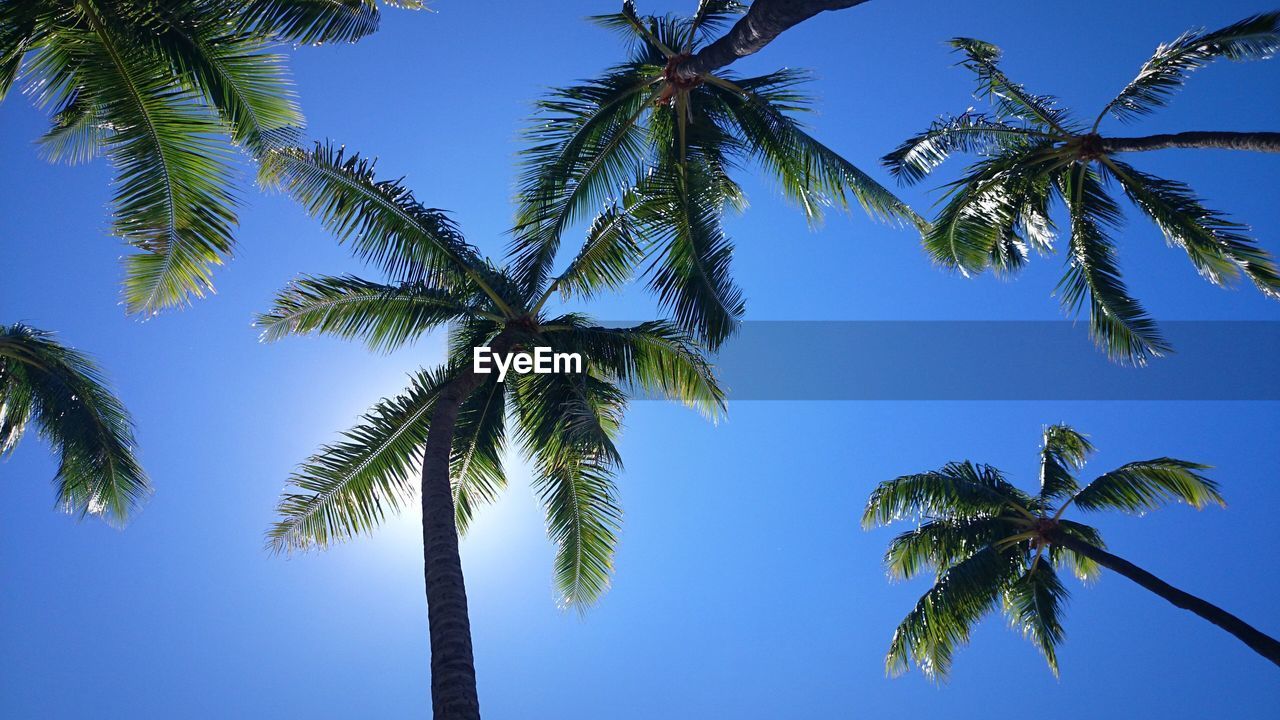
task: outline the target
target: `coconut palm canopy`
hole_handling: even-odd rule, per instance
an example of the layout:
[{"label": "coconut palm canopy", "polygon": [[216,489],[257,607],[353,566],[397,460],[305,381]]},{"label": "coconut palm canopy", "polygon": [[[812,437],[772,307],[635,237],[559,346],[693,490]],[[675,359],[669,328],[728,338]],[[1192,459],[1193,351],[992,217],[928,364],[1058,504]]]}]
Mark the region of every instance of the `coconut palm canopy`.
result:
[{"label": "coconut palm canopy", "polygon": [[1178,606],[1189,609],[1232,633],[1272,662],[1280,665],[1280,643],[1219,608],[1175,588],[1108,552],[1098,529],[1065,517],[1067,511],[1116,511],[1140,514],[1177,501],[1199,508],[1226,504],[1216,482],[1203,475],[1209,466],[1167,457],[1131,462],[1083,483],[1076,477],[1095,448],[1085,436],[1065,424],[1045,427],[1040,455],[1039,490],[1029,494],[1008,481],[998,468],[966,461],[949,463],[939,470],[903,476],[880,484],[868,500],[862,519],[865,528],[918,518],[919,526],[895,537],[883,557],[889,573],[894,579],[910,579],[922,573],[933,573],[935,582],[895,630],[885,664],[891,674],[903,673],[913,664],[936,680],[948,676],[956,649],[967,642],[974,626],[997,609],[1040,650],[1054,674],[1059,672],[1057,650],[1064,638],[1064,611],[1069,592],[1058,573],[1067,570],[1083,581],[1095,580],[1104,566],[1123,574]]},{"label": "coconut palm canopy", "polygon": [[564,233],[578,222],[590,221],[592,236],[614,236],[612,271],[623,279],[639,271],[677,322],[714,346],[731,335],[745,305],[731,271],[733,246],[721,223],[725,209],[745,209],[746,198],[736,177],[744,166],[755,166],[775,180],[784,195],[798,204],[812,223],[821,220],[824,208],[860,206],[872,217],[924,227],[923,220],[871,176],[809,134],[797,116],[811,105],[802,88],[809,76],[804,71],[789,69],[747,78],[723,69],[686,79],[675,72],[680,63],[724,30],[746,7],[737,1],[701,0],[692,16],[644,16],[627,0],[619,13],[596,16],[591,20],[620,34],[631,49],[627,60],[590,81],[554,90],[537,104],[538,112],[530,121],[516,230],[513,237],[514,268],[522,282],[535,287],[545,281]]},{"label": "coconut palm canopy", "polygon": [[1280,152],[1280,132],[1232,132],[1216,127],[1196,128],[1189,132],[1138,137],[1115,137],[1101,133],[1104,120],[1137,121],[1165,107],[1194,71],[1220,58],[1238,62],[1268,59],[1280,48],[1280,11],[1253,16],[1215,31],[1191,31],[1158,47],[1132,80],[1087,124],[1051,96],[1036,94],[1009,78],[1000,67],[1001,50],[990,42],[958,37],[951,42],[978,80],[978,97],[991,100],[992,112],[970,111],[942,118],[883,158],[887,167],[904,182],[918,182],[955,152],[980,156],[947,190],[946,200],[923,244],[937,264],[970,276],[989,269],[1008,276],[1027,264],[1030,253],[1052,254],[1057,232],[1050,208],[1059,202],[1066,206],[1070,221],[1065,229],[1066,271],[1057,289],[1064,307],[1072,313],[1087,309],[1093,339],[1114,359],[1138,363],[1171,350],[1155,323],[1121,279],[1117,238],[1123,215],[1110,189],[1117,185],[1127,199],[1158,226],[1171,246],[1182,249],[1203,278],[1223,286],[1243,276],[1269,297],[1280,297],[1280,278],[1273,258],[1248,232],[1247,226],[1205,206],[1188,184],[1147,173],[1122,160],[1120,154],[1180,147]]},{"label": "coconut palm canopy", "polygon": [[[43,156],[53,161],[80,163],[104,154],[115,170],[112,233],[140,251],[127,257],[123,296],[130,312],[148,313],[187,302],[212,290],[212,270],[232,254],[241,194],[235,184],[234,145],[255,158],[273,143],[286,141],[304,122],[289,79],[282,45],[354,41],[377,30],[380,15],[376,0],[199,0],[195,2],[160,3],[143,0],[5,0],[0,3],[0,102],[17,87],[51,115],[51,128],[38,140]],[[418,0],[396,0],[395,6],[420,7]]]}]

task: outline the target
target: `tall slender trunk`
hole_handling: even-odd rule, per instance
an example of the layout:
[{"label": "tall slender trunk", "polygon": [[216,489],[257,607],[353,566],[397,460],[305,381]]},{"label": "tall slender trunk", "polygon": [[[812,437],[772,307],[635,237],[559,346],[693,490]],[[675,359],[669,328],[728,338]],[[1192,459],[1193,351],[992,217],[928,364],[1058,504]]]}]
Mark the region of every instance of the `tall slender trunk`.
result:
[{"label": "tall slender trunk", "polygon": [[1101,149],[1108,153],[1147,151],[1175,148],[1194,148],[1239,150],[1270,153],[1280,152],[1280,132],[1239,132],[1217,131],[1195,131],[1170,134],[1161,134],[1138,137],[1105,137],[1101,139]]},{"label": "tall slender trunk", "polygon": [[[424,563],[431,655],[431,691],[434,720],[479,720],[480,716],[466,593],[461,563],[450,476],[450,459],[457,418],[462,404],[484,379],[466,367],[443,388],[432,412],[424,452],[421,487]],[[504,331],[489,346],[499,355],[508,353],[514,345],[514,339]]]},{"label": "tall slender trunk", "polygon": [[676,74],[684,79],[690,79],[728,65],[740,58],[757,52],[789,28],[824,11],[845,9],[862,4],[869,0],[754,0],[746,14],[725,35],[703,48],[676,69]]},{"label": "tall slender trunk", "polygon": [[1258,630],[1234,615],[1202,599],[1178,589],[1131,563],[1100,548],[1060,533],[1054,541],[1128,578],[1178,607],[1191,611],[1235,636],[1263,657],[1280,666],[1280,641]]}]

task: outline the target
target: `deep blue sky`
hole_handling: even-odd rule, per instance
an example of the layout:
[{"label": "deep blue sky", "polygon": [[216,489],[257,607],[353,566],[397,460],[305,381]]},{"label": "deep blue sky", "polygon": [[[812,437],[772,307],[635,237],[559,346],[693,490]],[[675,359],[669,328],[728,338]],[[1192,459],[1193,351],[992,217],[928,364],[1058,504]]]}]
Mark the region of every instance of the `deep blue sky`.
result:
[{"label": "deep blue sky", "polygon": [[[1041,424],[1065,420],[1092,434],[1101,451],[1089,469],[1099,472],[1134,459],[1170,454],[1213,464],[1232,506],[1198,513],[1180,506],[1143,517],[1097,517],[1114,551],[1276,634],[1280,579],[1266,560],[1277,539],[1280,414],[1275,403],[743,402],[717,427],[680,408],[643,401],[628,415],[622,492],[627,514],[614,589],[584,618],[556,609],[551,588],[551,552],[525,472],[516,465],[508,495],[486,511],[463,544],[482,701],[486,718],[704,718],[989,717],[993,711],[1094,717],[1269,718],[1280,698],[1277,671],[1228,635],[1112,574],[1090,589],[1073,582],[1062,678],[1055,681],[1031,646],[992,617],[958,655],[951,683],[934,688],[917,673],[886,680],[881,665],[890,632],[924,587],[887,582],[877,560],[892,531],[861,532],[856,520],[868,492],[878,480],[964,458],[994,463],[1031,488]],[[27,320],[98,356],[134,413],[156,496],[124,533],[53,512],[48,449],[33,436],[0,469],[0,712],[6,718],[421,717],[427,706],[427,646],[416,515],[400,517],[369,538],[287,561],[262,552],[262,535],[289,469],[380,397],[398,391],[407,372],[440,357],[438,340],[389,356],[372,356],[358,346],[314,337],[261,346],[249,323],[278,287],[299,273],[361,269],[288,199],[248,194],[237,259],[217,274],[217,296],[141,324],[117,306],[120,246],[105,235],[109,169],[102,163],[70,168],[42,163],[32,143],[46,121],[16,94],[0,108],[1,323]],[[579,20],[615,2],[479,3],[438,0],[434,14],[387,11],[382,32],[354,47],[302,48],[293,62],[311,133],[381,156],[387,175],[403,176],[427,204],[452,209],[473,243],[499,255],[510,214],[517,130],[539,88],[590,75],[620,55],[614,37]],[[936,115],[972,105],[970,81],[941,42],[959,34],[1002,44],[1012,76],[1091,117],[1158,43],[1196,25],[1220,26],[1268,6],[1246,1],[1186,2],[962,3],[877,1],[802,25],[737,69],[745,73],[788,65],[815,68],[819,137],[864,167]],[[912,235],[839,215],[813,233],[766,182],[749,181],[754,206],[730,226],[738,242],[737,271],[753,319],[1054,319],[1059,259],[1041,260],[1015,282],[953,278],[929,266]],[[1150,225],[1134,221],[1120,242],[1129,283],[1159,319],[1280,319],[1280,306],[1247,289],[1226,292],[1204,283]],[[1203,70],[1169,110],[1132,129],[1134,133],[1192,129],[1274,129],[1280,105],[1280,63]],[[1189,181],[1216,206],[1248,221],[1273,251],[1280,251],[1275,157],[1217,152],[1166,152],[1133,159],[1142,168]],[[642,318],[654,313],[645,293],[631,292],[593,305],[597,317]],[[905,196],[924,211],[937,195],[911,189]],[[641,10],[686,9],[690,2],[642,2]]]}]

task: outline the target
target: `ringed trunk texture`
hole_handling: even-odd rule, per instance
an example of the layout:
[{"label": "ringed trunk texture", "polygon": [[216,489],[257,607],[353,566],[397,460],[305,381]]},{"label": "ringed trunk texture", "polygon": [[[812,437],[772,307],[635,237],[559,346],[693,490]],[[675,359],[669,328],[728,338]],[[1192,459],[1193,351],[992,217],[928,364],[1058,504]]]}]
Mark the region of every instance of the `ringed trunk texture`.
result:
[{"label": "ringed trunk texture", "polygon": [[1270,153],[1280,152],[1280,132],[1205,132],[1196,131],[1171,134],[1162,134],[1139,137],[1108,137],[1101,140],[1102,151],[1110,153],[1147,151],[1177,148],[1223,149]]},{"label": "ringed trunk texture", "polygon": [[702,49],[676,68],[676,75],[686,81],[728,65],[740,58],[757,52],[788,29],[824,11],[846,9],[862,4],[869,0],[754,0],[747,12],[725,35]]},{"label": "ringed trunk texture", "polygon": [[[480,716],[466,592],[461,563],[450,476],[450,457],[457,418],[462,404],[484,379],[468,368],[447,384],[438,398],[432,412],[424,452],[421,487],[425,579],[431,654],[431,693],[434,720],[479,720]],[[494,353],[507,354],[514,345],[514,339],[504,332],[491,343]]]},{"label": "ringed trunk texture", "polygon": [[1171,586],[1150,573],[1123,559],[1095,546],[1061,534],[1054,541],[1124,576],[1168,601],[1177,607],[1191,611],[1235,636],[1263,657],[1280,666],[1280,641],[1258,630],[1234,615],[1202,599]]}]

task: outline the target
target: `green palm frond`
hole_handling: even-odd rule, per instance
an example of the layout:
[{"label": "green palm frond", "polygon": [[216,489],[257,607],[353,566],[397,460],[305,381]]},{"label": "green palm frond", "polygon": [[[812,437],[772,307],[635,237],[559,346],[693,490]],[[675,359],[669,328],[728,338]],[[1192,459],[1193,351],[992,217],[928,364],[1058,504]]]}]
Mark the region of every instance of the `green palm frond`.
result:
[{"label": "green palm frond", "polygon": [[399,510],[415,493],[412,475],[419,465],[431,413],[440,390],[449,379],[444,371],[419,371],[401,396],[380,401],[352,428],[344,432],[341,440],[324,446],[294,472],[276,511],[280,518],[267,533],[268,547],[276,553],[320,548],[370,531],[390,513]]},{"label": "green palm frond", "polygon": [[523,375],[513,385],[520,441],[535,459],[535,488],[546,509],[549,538],[557,545],[555,564],[556,583],[565,604],[584,610],[609,588],[621,514],[613,477],[621,468],[621,460],[614,442],[620,427],[625,397],[614,385],[589,375]]},{"label": "green palm frond", "polygon": [[648,270],[649,286],[680,327],[693,333],[710,348],[716,348],[733,333],[744,310],[743,295],[732,279],[731,267],[733,247],[721,223],[724,198],[721,185],[706,173],[703,163],[693,162],[676,171],[673,161],[650,176],[641,190],[643,198],[631,211],[654,246],[652,262]]},{"label": "green palm frond", "polygon": [[12,450],[30,423],[34,423],[42,437],[58,452],[59,464],[55,480],[58,505],[67,512],[80,515],[95,514],[115,524],[123,524],[151,493],[149,481],[135,456],[134,424],[124,405],[113,395],[100,370],[86,355],[58,343],[51,334],[19,324],[0,328],[0,457]]},{"label": "green palm frond", "polygon": [[1183,502],[1200,509],[1210,504],[1226,505],[1216,482],[1197,472],[1210,466],[1171,458],[1157,459],[1130,463],[1098,477],[1075,494],[1072,500],[1077,507],[1083,510],[1115,509],[1137,513],[1158,508],[1169,502]]},{"label": "green palm frond", "polygon": [[62,106],[53,114],[51,127],[38,141],[42,155],[49,161],[76,164],[87,162],[98,156],[111,133],[111,125],[96,100],[88,93],[77,92],[66,99]]},{"label": "green palm frond", "polygon": [[[619,289],[635,275],[637,265],[645,258],[640,229],[626,204],[615,204],[602,211],[591,224],[582,248],[562,273],[549,283],[544,295],[544,300],[558,290],[564,300],[573,294],[588,299],[600,291]],[[635,203],[634,193],[628,193],[627,204]]]},{"label": "green palm frond", "polygon": [[441,210],[423,206],[399,180],[377,180],[374,161],[355,154],[348,155],[340,145],[317,143],[313,150],[283,149],[272,152],[270,161],[284,188],[341,242],[350,243],[356,256],[381,267],[393,279],[403,282],[430,281],[443,287],[458,287],[464,277],[469,277],[506,312],[508,307],[487,277],[487,267],[473,247],[467,244],[453,221]]},{"label": "green palm frond", "polygon": [[1060,617],[1069,593],[1049,562],[1034,562],[1024,575],[1005,589],[1003,599],[1004,609],[1012,626],[1022,632],[1042,653],[1054,675],[1058,676],[1057,647],[1065,637]]},{"label": "green palm frond", "polygon": [[936,121],[925,131],[909,139],[881,159],[894,177],[906,184],[913,184],[921,181],[953,154],[958,152],[979,155],[993,154],[1029,143],[1037,143],[1052,139],[1052,135],[1037,129],[1024,127],[976,113],[967,112],[959,116],[942,118]]},{"label": "green palm frond", "polygon": [[459,411],[454,434],[450,468],[456,519],[459,534],[465,533],[470,526],[476,511],[481,505],[492,503],[506,486],[506,478],[502,464],[505,437],[506,391],[504,383],[498,383],[496,376],[487,381],[464,401]]},{"label": "green palm frond", "polygon": [[1102,160],[1103,165],[1122,187],[1129,199],[1159,226],[1169,244],[1184,249],[1200,274],[1215,285],[1227,285],[1243,272],[1265,295],[1280,298],[1280,274],[1271,255],[1259,246],[1255,240],[1244,233],[1246,226],[1228,219],[1219,213],[1204,207],[1189,186],[1142,172],[1115,158],[1107,157]]},{"label": "green palm frond", "polygon": [[984,41],[963,37],[951,39],[950,44],[966,57],[961,64],[976,74],[979,84],[977,97],[990,100],[996,110],[999,119],[1010,117],[1016,118],[1047,131],[1051,130],[1060,135],[1071,135],[1072,122],[1067,114],[1057,107],[1057,100],[1051,96],[1031,94],[1021,85],[1010,80],[997,65],[1002,53],[996,45]]},{"label": "green palm frond", "polygon": [[618,200],[638,181],[650,151],[646,146],[643,117],[658,94],[652,87],[657,78],[656,69],[633,64],[617,67],[601,79],[557,90],[537,103],[537,111],[525,135],[531,146],[521,152],[525,168],[521,178],[516,223],[512,245],[513,264],[517,275],[530,285],[540,285],[554,260],[561,236],[568,227]]},{"label": "green palm frond", "polygon": [[891,541],[884,557],[885,566],[891,578],[903,580],[910,579],[922,572],[931,572],[940,577],[945,570],[975,553],[1015,533],[1015,526],[1007,516],[986,516],[982,517],[945,518],[935,519],[921,523],[917,528],[900,534]]},{"label": "green palm frond", "polygon": [[812,223],[820,220],[823,206],[834,204],[848,210],[855,200],[868,215],[883,220],[909,223],[922,230],[928,224],[885,187],[843,157],[809,135],[798,122],[783,110],[801,109],[805,99],[789,89],[806,78],[804,72],[784,71],[749,81],[710,80],[710,90],[731,116],[734,130],[742,136],[750,151],[778,181],[785,196],[799,204]]},{"label": "green palm frond", "polygon": [[691,52],[697,43],[705,43],[714,39],[739,16],[746,12],[748,4],[735,0],[699,0],[697,8],[690,22],[689,39],[682,52]]},{"label": "green palm frond", "polygon": [[[1096,581],[1101,576],[1101,567],[1093,560],[1059,544],[1052,544],[1048,552],[1050,560],[1056,567],[1069,569],[1077,579],[1087,583]],[[1058,522],[1059,531],[1075,539],[1101,549],[1106,549],[1106,544],[1099,531],[1093,527],[1061,518]]]},{"label": "green palm frond", "polygon": [[1069,497],[1079,489],[1074,473],[1084,467],[1088,457],[1095,449],[1086,436],[1066,425],[1059,424],[1048,426],[1044,429],[1041,453],[1039,498],[1044,503]]},{"label": "green palm frond", "polygon": [[[381,20],[377,0],[249,0],[238,15],[240,27],[269,35],[283,41],[309,45],[336,42],[353,42],[376,31]],[[387,5],[404,9],[422,9],[426,3],[418,0],[383,0]]]},{"label": "green palm frond", "polygon": [[879,484],[870,496],[862,518],[863,528],[869,528],[907,518],[944,518],[974,515],[985,516],[998,515],[1011,510],[1026,517],[1030,516],[1028,508],[1033,505],[1032,498],[1009,483],[997,469],[987,465],[976,465],[965,461],[949,463],[940,470],[902,476]]},{"label": "green palm frond", "polygon": [[579,352],[586,360],[590,369],[627,390],[653,394],[682,403],[698,410],[714,421],[726,411],[724,390],[719,386],[713,367],[689,335],[669,322],[652,321],[625,328],[608,328],[588,325],[584,322],[571,323],[566,319],[552,319],[548,324],[553,326],[568,325],[565,331],[548,332],[548,336],[557,352]]},{"label": "green palm frond", "polygon": [[1280,12],[1270,12],[1253,16],[1218,30],[1207,32],[1202,29],[1187,32],[1172,42],[1160,45],[1151,58],[1146,61],[1136,77],[1100,113],[1095,127],[1108,113],[1121,120],[1132,120],[1165,106],[1173,95],[1183,86],[1189,74],[1217,59],[1223,58],[1237,62],[1268,59],[1280,49]]},{"label": "green palm frond", "polygon": [[1137,301],[1130,296],[1120,276],[1115,247],[1106,230],[1120,222],[1120,209],[1106,193],[1096,173],[1085,164],[1077,163],[1063,178],[1062,194],[1067,198],[1071,217],[1071,232],[1068,270],[1058,287],[1064,309],[1073,314],[1088,304],[1091,335],[1097,344],[1114,360],[1142,365],[1150,358],[1168,353],[1172,349],[1161,335],[1155,323]]},{"label": "green palm frond", "polygon": [[87,92],[112,130],[104,139],[104,152],[117,170],[113,232],[145,253],[126,258],[125,305],[132,312],[152,312],[199,297],[211,289],[211,268],[232,250],[236,200],[229,188],[231,177],[227,148],[218,140],[224,126],[203,108],[201,93],[174,83],[172,65],[153,43],[139,42],[131,17],[114,14],[119,8],[82,3],[56,31],[57,42],[48,41],[32,55],[26,71],[38,89],[37,104],[67,109],[73,98]]},{"label": "green palm frond", "polygon": [[321,333],[347,339],[359,338],[374,350],[391,351],[446,323],[462,318],[485,313],[475,307],[475,298],[459,297],[457,293],[422,282],[391,285],[370,282],[351,276],[336,277],[320,276],[303,278],[292,283],[277,295],[272,310],[258,317],[255,324],[261,328],[263,341],[275,341],[287,335]]},{"label": "green palm frond", "polygon": [[940,680],[949,673],[955,649],[968,642],[973,625],[995,608],[1004,589],[1012,584],[1021,568],[1021,561],[1013,553],[1001,553],[989,547],[978,551],[953,565],[941,574],[938,581],[921,598],[895,631],[886,660],[886,669],[891,676],[903,673],[914,663],[930,678]]}]

